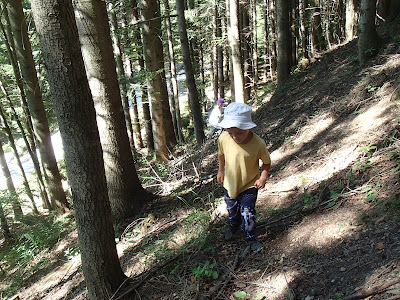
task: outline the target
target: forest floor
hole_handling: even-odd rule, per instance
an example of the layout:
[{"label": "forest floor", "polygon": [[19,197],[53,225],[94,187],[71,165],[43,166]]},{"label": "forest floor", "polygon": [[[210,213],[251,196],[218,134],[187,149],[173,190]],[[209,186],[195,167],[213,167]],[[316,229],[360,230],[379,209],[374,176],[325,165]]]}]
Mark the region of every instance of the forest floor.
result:
[{"label": "forest floor", "polygon": [[[265,248],[255,253],[250,252],[240,234],[231,242],[226,242],[223,237],[226,226],[226,215],[221,186],[215,182],[218,165],[216,138],[209,140],[200,148],[187,144],[176,150],[168,167],[154,163],[138,172],[150,174],[143,184],[158,196],[144,206],[139,218],[130,220],[118,231],[117,247],[124,273],[130,278],[122,289],[132,292],[124,299],[300,299],[304,300],[351,299],[400,299],[400,45],[399,26],[394,29],[381,32],[385,43],[378,53],[363,67],[358,66],[356,40],[321,55],[318,59],[300,70],[296,70],[284,88],[279,91],[268,91],[268,85],[261,86],[259,96],[252,104],[255,112],[253,118],[258,125],[254,131],[266,141],[271,154],[272,168],[265,189],[260,191],[257,203],[258,234]],[[32,265],[45,261],[42,267],[25,280],[25,287],[16,294],[17,299],[86,299],[86,292],[79,260],[76,231],[72,231],[53,248],[41,253]],[[3,284],[12,278],[12,273],[6,278],[2,278]],[[111,294],[109,299],[119,299]]]}]

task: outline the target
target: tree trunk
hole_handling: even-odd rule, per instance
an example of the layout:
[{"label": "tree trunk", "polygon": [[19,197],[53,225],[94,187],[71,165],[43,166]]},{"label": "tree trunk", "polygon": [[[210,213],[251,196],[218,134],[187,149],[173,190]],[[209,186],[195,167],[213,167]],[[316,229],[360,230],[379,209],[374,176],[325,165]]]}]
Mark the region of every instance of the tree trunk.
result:
[{"label": "tree trunk", "polygon": [[[42,186],[44,187],[43,177],[41,176],[39,163],[38,159],[36,155],[32,150],[26,136],[25,131],[22,125],[16,112],[13,104],[1,81],[0,83],[0,88],[3,93],[7,99],[10,105],[10,109],[12,110],[13,114],[13,119],[16,121],[23,139],[27,148],[28,152],[30,155],[36,171],[36,174],[38,178],[39,186],[41,193],[45,193],[45,191],[42,191]],[[34,197],[29,185],[29,182],[25,178],[24,184],[26,192],[32,204],[32,208],[34,213],[39,214],[39,212],[35,202]],[[7,124],[6,119],[4,122],[6,133],[6,135],[9,130],[10,138],[12,138],[11,131]],[[1,117],[5,119],[5,116],[1,108],[0,109],[1,113]],[[50,206],[50,202],[45,202],[46,207]],[[25,174],[21,164],[21,171]],[[15,150],[16,155],[18,154],[16,148]],[[15,144],[14,141],[11,143]],[[47,200],[47,196],[45,199]]]},{"label": "tree trunk", "polygon": [[[154,151],[154,140],[153,136],[150,109],[148,98],[148,93],[146,85],[142,83],[145,80],[139,80],[141,89],[141,98],[143,113],[143,119],[146,136],[146,144],[148,152]],[[138,63],[140,68],[139,73],[144,74],[145,72],[145,65],[143,57],[144,55],[142,39],[139,26],[138,24],[139,20],[138,8],[136,0],[130,0],[132,22],[131,26],[135,26],[134,39],[134,46],[138,56]]]},{"label": "tree trunk", "polygon": [[[126,82],[126,75],[124,66],[123,61],[123,51],[120,38],[118,33],[118,22],[117,17],[114,12],[110,8],[110,19],[112,38],[114,52],[116,63],[118,77],[120,78],[120,97],[122,101],[122,106],[124,114],[126,129],[127,129],[132,153],[136,153],[134,135],[131,117],[130,112],[128,94],[128,90]],[[108,21],[102,27],[108,27]],[[113,3],[109,3],[112,8]]]},{"label": "tree trunk", "polygon": [[289,27],[289,3],[285,0],[276,0],[277,18],[277,39],[278,43],[277,56],[277,86],[281,87],[290,75],[290,69],[291,43]]},{"label": "tree trunk", "polygon": [[[6,241],[9,242],[12,240],[12,236],[9,227],[3,207],[3,205],[0,201],[0,220],[1,230],[3,234]],[[0,138],[0,163],[3,173],[3,174],[6,179],[6,181],[12,180],[5,156],[2,143]],[[8,181],[7,184],[8,186]]]},{"label": "tree trunk", "polygon": [[[141,0],[142,15],[142,30],[144,54],[146,70],[149,76],[148,93],[150,104],[154,142],[157,159],[166,162],[169,158],[167,144],[168,140],[168,146],[174,145],[176,141],[174,134],[171,116],[168,103],[168,96],[165,81],[164,63],[163,54],[163,46],[160,38],[161,34],[161,24],[159,16],[159,9],[157,0]],[[165,116],[169,114],[169,118]]]},{"label": "tree trunk", "polygon": [[305,24],[306,24],[305,20],[304,5],[304,1],[306,0],[299,0],[299,18],[300,26],[299,31],[300,29],[301,50],[302,55],[301,56],[302,59],[307,59],[309,58],[309,54],[307,48],[307,37],[306,28]]},{"label": "tree trunk", "polygon": [[239,8],[241,18],[240,19],[240,27],[239,27],[241,47],[242,51],[241,52],[243,65],[244,81],[244,85],[245,103],[250,99],[254,76],[253,76],[252,53],[252,35],[250,19],[250,0],[241,1]]},{"label": "tree trunk", "polygon": [[54,102],[64,148],[66,167],[74,201],[74,208],[80,247],[83,272],[88,293],[90,299],[103,300],[109,299],[126,278],[119,263],[114,236],[110,205],[108,199],[103,157],[96,121],[96,113],[85,71],[73,9],[71,1],[65,0],[32,0],[32,11],[41,46],[48,75],[50,88]]},{"label": "tree trunk", "polygon": [[[39,188],[44,208],[48,209],[52,206],[49,201],[43,176],[40,166],[39,160],[37,156],[36,147],[33,130],[32,123],[24,89],[17,61],[14,53],[11,48],[15,49],[14,45],[11,32],[11,28],[7,27],[7,32],[0,21],[0,25],[4,35],[4,39],[7,50],[13,69],[14,74],[18,88],[20,93],[21,101],[21,105],[25,118],[25,130],[19,119],[16,112],[15,113],[14,105],[11,100],[2,84],[0,83],[4,94],[7,98],[9,100],[10,106],[14,111],[14,115],[23,137],[28,151],[31,157],[35,170],[38,181]],[[38,213],[37,208],[35,209],[36,205],[33,201],[33,210]],[[7,17],[7,11],[5,10],[4,12],[6,16],[7,22],[9,25],[9,21]],[[26,130],[27,134],[24,134]]]},{"label": "tree trunk", "polygon": [[87,75],[92,94],[97,116],[97,123],[100,135],[109,197],[114,223],[118,224],[127,218],[137,214],[145,199],[145,192],[139,180],[134,163],[129,141],[122,104],[111,39],[105,2],[94,0],[80,0],[74,2],[75,14]]},{"label": "tree trunk", "polygon": [[242,59],[240,49],[240,43],[239,20],[239,11],[238,0],[226,0],[229,4],[229,12],[230,20],[228,30],[228,44],[229,42],[231,53],[230,51],[232,65],[233,81],[234,90],[233,93],[235,102],[245,103],[244,80],[243,72],[242,67]]},{"label": "tree trunk", "polygon": [[184,12],[184,0],[176,0],[176,8],[178,16],[178,24],[180,40],[184,66],[185,70],[186,84],[189,91],[189,102],[192,114],[195,133],[196,139],[198,145],[202,144],[205,137],[204,135],[203,122],[201,112],[201,108],[198,95],[198,90],[197,90],[194,77],[193,66],[191,62],[190,55],[189,46],[186,27],[186,22]]},{"label": "tree trunk", "polygon": [[63,210],[69,207],[62,185],[61,178],[57,164],[51,140],[50,132],[44,106],[41,92],[37,76],[30,43],[27,31],[27,27],[24,18],[21,0],[17,0],[8,2],[8,11],[10,16],[11,26],[13,33],[17,56],[20,63],[21,72],[26,85],[26,93],[30,111],[32,115],[34,131],[38,141],[38,147],[41,159],[44,166],[52,206],[61,208]]},{"label": "tree trunk", "polygon": [[376,0],[361,0],[360,15],[359,33],[358,42],[358,58],[361,65],[364,65],[371,56],[376,54],[379,48],[381,42],[376,30],[375,24],[376,6]]},{"label": "tree trunk", "polygon": [[357,22],[357,17],[358,5],[360,0],[346,0],[346,10],[345,29],[346,41],[348,41],[353,40]]},{"label": "tree trunk", "polygon": [[[182,143],[184,140],[182,130],[182,126],[181,115],[180,111],[178,90],[177,77],[175,56],[173,36],[172,35],[171,21],[169,16],[164,19],[165,21],[165,25],[168,43],[169,63],[170,77],[169,75],[170,85],[170,89],[171,93],[170,97],[171,101],[170,102],[174,125],[178,139]],[[170,9],[169,5],[168,0],[163,0],[164,8],[165,11],[168,15],[170,13]]]},{"label": "tree trunk", "polygon": [[[16,144],[7,120],[3,110],[0,105],[0,119],[2,126],[3,124],[2,130],[6,135],[13,152],[22,176],[26,194],[28,195],[32,202],[34,202],[33,195],[31,190],[24,170],[21,161],[20,156],[17,149]],[[6,180],[7,188],[11,195],[11,202],[15,218],[15,219],[19,220],[22,218],[23,214],[19,198],[14,185],[12,179],[11,175],[9,171],[3,169],[3,173]]]}]

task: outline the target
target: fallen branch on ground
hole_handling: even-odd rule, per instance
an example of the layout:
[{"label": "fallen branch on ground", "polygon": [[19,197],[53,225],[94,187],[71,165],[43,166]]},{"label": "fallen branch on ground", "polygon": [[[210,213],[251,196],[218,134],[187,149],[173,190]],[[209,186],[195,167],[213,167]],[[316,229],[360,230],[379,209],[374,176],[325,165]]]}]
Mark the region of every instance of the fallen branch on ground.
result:
[{"label": "fallen branch on ground", "polygon": [[378,293],[383,291],[392,286],[395,284],[400,282],[400,278],[396,278],[396,279],[390,281],[386,283],[364,290],[360,291],[343,298],[343,300],[347,300],[362,299],[366,298],[370,296]]}]

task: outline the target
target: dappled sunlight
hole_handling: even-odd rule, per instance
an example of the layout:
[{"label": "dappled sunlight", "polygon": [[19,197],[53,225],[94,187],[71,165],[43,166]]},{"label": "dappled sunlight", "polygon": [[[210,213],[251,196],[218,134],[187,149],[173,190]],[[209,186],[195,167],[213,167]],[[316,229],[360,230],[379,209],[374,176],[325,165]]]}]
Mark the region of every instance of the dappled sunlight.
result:
[{"label": "dappled sunlight", "polygon": [[293,227],[288,230],[287,239],[291,247],[291,251],[297,252],[299,248],[315,248],[330,247],[334,245],[339,241],[343,239],[348,238],[353,234],[357,226],[352,225],[352,221],[359,217],[359,212],[355,209],[353,210],[343,210],[338,213],[336,211],[332,211],[326,214],[314,215],[311,217],[305,217],[301,223]]},{"label": "dappled sunlight", "polygon": [[[285,144],[271,153],[271,159],[274,165],[280,165],[282,161],[290,159],[287,166],[283,167],[285,172],[285,168],[289,169],[290,174],[278,182],[274,182],[273,186],[268,191],[270,192],[291,190],[297,188],[306,187],[323,181],[331,177],[333,173],[344,170],[354,163],[363,154],[359,147],[366,146],[377,138],[382,136],[385,132],[382,125],[388,121],[385,112],[391,104],[388,98],[376,102],[365,111],[354,117],[349,123],[335,124],[335,120],[328,114],[324,114],[316,117],[300,130],[298,132],[290,148]],[[308,143],[314,139],[318,139],[320,147],[309,154],[315,157],[311,164],[305,166],[303,162],[303,158],[298,156],[299,151]],[[321,139],[319,136],[328,129],[327,136]],[[340,140],[336,140],[342,131],[344,137]],[[334,145],[332,145],[331,139],[335,140]]]},{"label": "dappled sunlight", "polygon": [[299,272],[295,270],[288,269],[287,267],[282,265],[279,269],[271,273],[272,274],[265,275],[261,278],[251,283],[257,287],[253,296],[254,297],[260,294],[270,300],[291,299],[286,297],[290,294],[290,285],[293,281],[299,274]]}]

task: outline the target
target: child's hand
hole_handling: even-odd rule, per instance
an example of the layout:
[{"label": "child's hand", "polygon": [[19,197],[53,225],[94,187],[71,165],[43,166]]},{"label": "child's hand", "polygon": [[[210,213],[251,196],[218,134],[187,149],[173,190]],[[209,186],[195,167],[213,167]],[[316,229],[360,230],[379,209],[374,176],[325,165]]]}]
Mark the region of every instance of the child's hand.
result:
[{"label": "child's hand", "polygon": [[217,175],[217,182],[221,184],[223,183],[224,179],[224,172],[220,172],[220,170]]},{"label": "child's hand", "polygon": [[257,189],[263,189],[265,187],[266,181],[267,180],[265,180],[261,178],[257,180],[254,185]]}]

